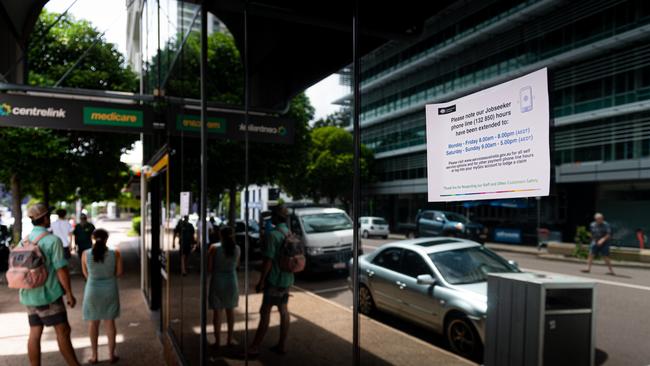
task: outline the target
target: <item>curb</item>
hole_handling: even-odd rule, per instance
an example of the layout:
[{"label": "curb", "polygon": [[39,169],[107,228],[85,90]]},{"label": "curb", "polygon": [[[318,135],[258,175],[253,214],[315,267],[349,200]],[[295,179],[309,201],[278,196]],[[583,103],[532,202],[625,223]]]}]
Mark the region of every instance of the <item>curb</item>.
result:
[{"label": "curb", "polygon": [[[538,257],[545,260],[585,264],[587,263],[586,259],[582,259],[553,254],[549,254],[544,252],[534,253],[536,252],[518,250],[515,248],[501,248],[503,247],[496,248],[488,246],[491,250],[498,252],[505,252],[529,255]],[[650,264],[646,263],[627,262],[623,262],[612,260],[612,265],[618,267],[644,269],[650,269]],[[594,260],[592,265],[605,265],[604,260]]]}]

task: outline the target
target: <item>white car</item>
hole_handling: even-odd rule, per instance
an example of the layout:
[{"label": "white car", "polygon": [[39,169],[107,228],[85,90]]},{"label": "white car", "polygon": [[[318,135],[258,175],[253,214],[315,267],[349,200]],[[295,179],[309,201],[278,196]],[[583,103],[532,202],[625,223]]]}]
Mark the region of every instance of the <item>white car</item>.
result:
[{"label": "white car", "polygon": [[359,233],[360,232],[363,238],[368,238],[371,236],[378,236],[387,239],[389,234],[389,226],[388,222],[384,219],[379,217],[359,217],[360,227]]}]

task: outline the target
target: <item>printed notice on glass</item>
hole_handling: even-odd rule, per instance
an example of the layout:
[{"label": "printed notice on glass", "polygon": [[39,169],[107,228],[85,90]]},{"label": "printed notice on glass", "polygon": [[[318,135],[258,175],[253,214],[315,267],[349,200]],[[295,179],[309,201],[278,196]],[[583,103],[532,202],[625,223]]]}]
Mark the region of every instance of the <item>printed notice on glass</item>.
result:
[{"label": "printed notice on glass", "polygon": [[545,68],[518,78],[447,103],[426,105],[427,160],[428,168],[428,197],[430,202],[439,202],[547,196],[549,192],[550,174],[549,135],[549,105],[547,69]]},{"label": "printed notice on glass", "polygon": [[190,214],[190,199],[191,193],[189,192],[181,192],[180,195],[180,214],[181,216],[185,216]]}]

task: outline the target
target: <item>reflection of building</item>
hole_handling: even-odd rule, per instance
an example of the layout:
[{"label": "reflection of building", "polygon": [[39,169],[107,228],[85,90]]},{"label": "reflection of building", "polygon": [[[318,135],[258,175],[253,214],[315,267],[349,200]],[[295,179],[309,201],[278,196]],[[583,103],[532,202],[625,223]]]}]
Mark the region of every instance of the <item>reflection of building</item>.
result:
[{"label": "reflection of building", "polygon": [[[643,220],[650,209],[650,108],[650,6],[644,0],[564,2],[549,0],[544,1],[516,1],[458,2],[451,6],[445,16],[429,20],[422,37],[410,42],[392,42],[365,57],[362,62],[362,141],[376,153],[379,182],[368,187],[365,207],[375,215],[385,215],[393,224],[413,221],[418,209],[426,206],[425,104],[450,100],[546,66],[550,69],[552,115],[555,119],[552,141],[554,169],[551,197],[542,199],[542,224],[564,230],[565,239],[571,239],[576,225],[587,225],[594,210],[602,211],[617,230],[616,237],[631,245],[635,227],[650,228]],[[517,203],[518,209],[494,203],[470,208],[449,204],[447,209],[469,210],[476,219],[494,225],[514,224],[520,226],[530,223],[532,232],[537,218],[536,201],[531,199]],[[350,95],[339,100],[340,104],[349,104]]]},{"label": "reflection of building", "polygon": [[[282,203],[293,202],[292,198],[282,191],[279,187],[265,185],[261,186],[255,185],[249,185],[249,219],[259,221],[261,212],[269,210],[272,207]],[[245,196],[245,190],[241,190],[240,209],[240,218],[245,220],[245,200],[243,199]]]},{"label": "reflection of building", "polygon": [[[196,11],[200,8],[200,5],[187,2],[179,1],[176,7],[177,11],[177,27],[186,31],[192,24],[192,20]],[[208,13],[208,35],[217,32],[228,32],[226,25],[211,13]],[[192,31],[200,32],[200,13],[192,27]]]}]

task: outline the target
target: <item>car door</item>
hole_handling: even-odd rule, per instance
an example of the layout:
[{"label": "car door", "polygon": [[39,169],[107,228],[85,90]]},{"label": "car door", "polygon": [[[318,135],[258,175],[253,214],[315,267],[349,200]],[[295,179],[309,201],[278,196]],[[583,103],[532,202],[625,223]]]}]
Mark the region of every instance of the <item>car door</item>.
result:
[{"label": "car door", "polygon": [[435,230],[436,224],[434,220],[434,216],[433,212],[424,212],[420,217],[418,224],[419,224],[419,235],[424,237],[429,236],[433,236],[437,235]]},{"label": "car door", "polygon": [[372,264],[365,270],[375,303],[379,308],[396,313],[400,312],[402,308],[402,303],[399,286],[397,282],[400,275],[401,266],[402,248],[386,248],[373,259]]},{"label": "car door", "polygon": [[402,265],[401,292],[402,304],[404,313],[408,315],[410,319],[429,327],[434,327],[438,320],[440,312],[440,307],[439,302],[434,297],[436,285],[419,285],[416,278],[421,275],[430,275],[436,280],[436,276],[427,261],[416,251],[405,249],[402,255]]}]

